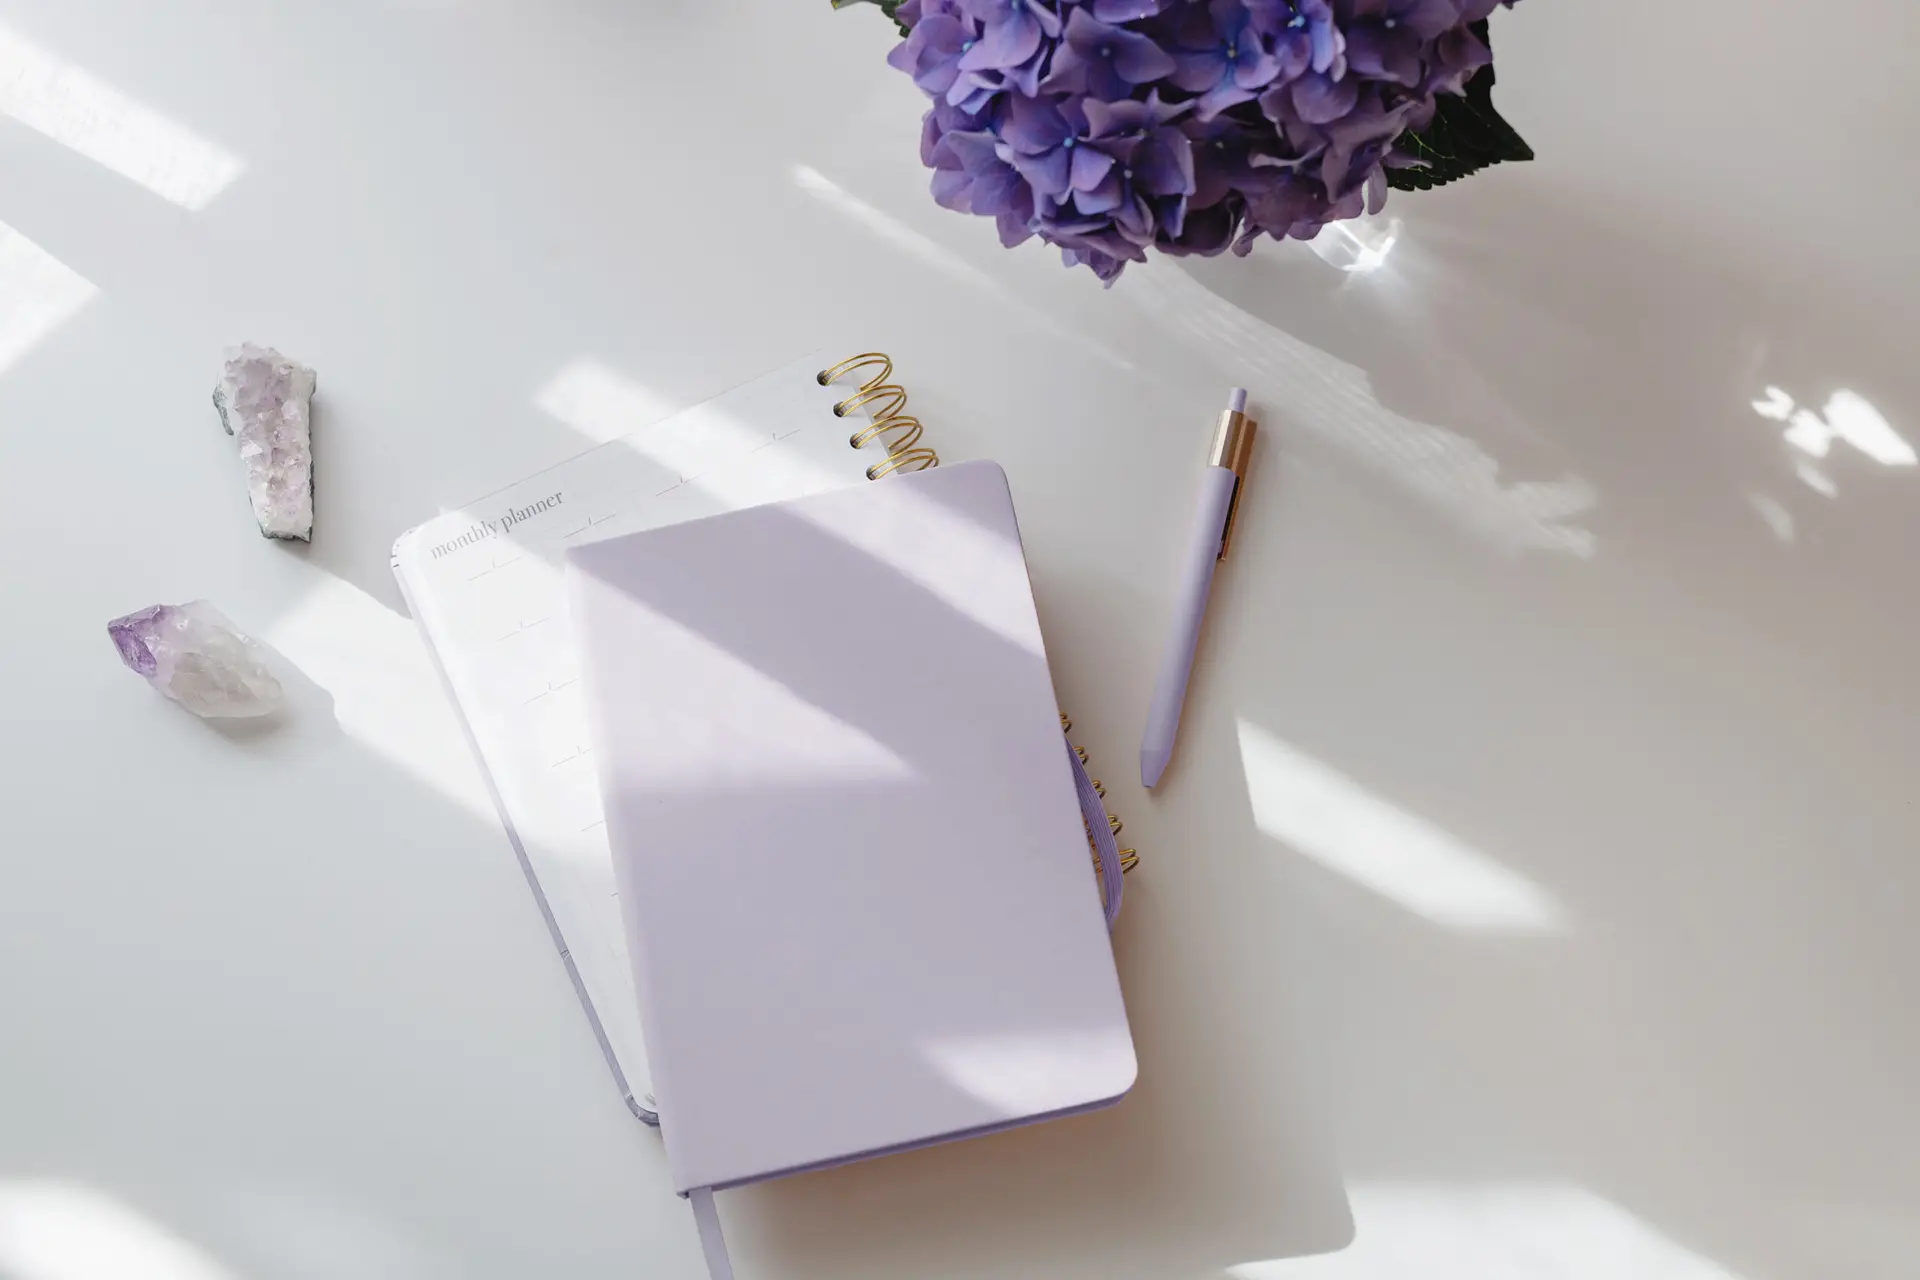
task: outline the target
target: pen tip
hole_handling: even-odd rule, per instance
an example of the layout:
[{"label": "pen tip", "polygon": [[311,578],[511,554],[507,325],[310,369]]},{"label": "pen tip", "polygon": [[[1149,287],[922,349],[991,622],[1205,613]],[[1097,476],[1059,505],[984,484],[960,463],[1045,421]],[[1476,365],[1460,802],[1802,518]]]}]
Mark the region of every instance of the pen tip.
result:
[{"label": "pen tip", "polygon": [[1140,753],[1141,780],[1143,787],[1151,789],[1157,785],[1170,761],[1170,752],[1144,749]]},{"label": "pen tip", "polygon": [[1245,388],[1231,388],[1229,406],[1229,412],[1244,412],[1247,402],[1248,394]]}]

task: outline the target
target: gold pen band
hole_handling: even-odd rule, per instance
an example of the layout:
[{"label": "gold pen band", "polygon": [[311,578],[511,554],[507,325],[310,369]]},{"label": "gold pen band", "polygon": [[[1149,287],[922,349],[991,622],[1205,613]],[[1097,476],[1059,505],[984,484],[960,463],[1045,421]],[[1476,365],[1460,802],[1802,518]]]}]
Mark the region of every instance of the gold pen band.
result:
[{"label": "gold pen band", "polygon": [[1222,537],[1219,559],[1226,559],[1240,506],[1240,499],[1248,478],[1254,440],[1258,430],[1258,423],[1242,412],[1227,410],[1221,415],[1209,459],[1209,466],[1223,467],[1235,473],[1236,481]]},{"label": "gold pen band", "polygon": [[1230,410],[1221,413],[1208,464],[1233,470],[1242,481],[1246,480],[1253,440],[1259,424],[1242,412]]}]

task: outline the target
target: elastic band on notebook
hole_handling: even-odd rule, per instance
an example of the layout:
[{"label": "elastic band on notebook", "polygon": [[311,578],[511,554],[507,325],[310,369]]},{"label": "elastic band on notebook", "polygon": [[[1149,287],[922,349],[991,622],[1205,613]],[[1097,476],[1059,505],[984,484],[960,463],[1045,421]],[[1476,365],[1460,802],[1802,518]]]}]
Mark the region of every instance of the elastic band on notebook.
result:
[{"label": "elastic band on notebook", "polygon": [[693,1212],[708,1270],[711,1280],[734,1280],[734,1275],[714,1201],[712,1188],[703,1187],[692,1190],[688,1196]]}]

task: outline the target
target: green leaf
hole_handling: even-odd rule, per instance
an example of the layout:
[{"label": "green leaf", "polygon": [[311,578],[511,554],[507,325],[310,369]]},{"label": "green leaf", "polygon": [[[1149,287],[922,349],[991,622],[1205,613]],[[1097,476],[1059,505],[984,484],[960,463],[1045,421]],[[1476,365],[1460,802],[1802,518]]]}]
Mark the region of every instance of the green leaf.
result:
[{"label": "green leaf", "polygon": [[878,6],[888,18],[893,21],[903,36],[908,35],[908,29],[895,17],[895,12],[904,0],[832,0],[833,7],[837,9],[849,7],[855,4],[870,3]]},{"label": "green leaf", "polygon": [[[1434,118],[1424,131],[1403,135],[1395,149],[1424,163],[1424,167],[1388,168],[1386,174],[1389,187],[1395,190],[1427,190],[1464,178],[1496,163],[1533,160],[1534,152],[1493,107],[1494,67],[1489,63],[1467,81],[1462,95],[1440,95]],[[1488,23],[1483,20],[1473,27],[1483,42],[1488,40]]]}]

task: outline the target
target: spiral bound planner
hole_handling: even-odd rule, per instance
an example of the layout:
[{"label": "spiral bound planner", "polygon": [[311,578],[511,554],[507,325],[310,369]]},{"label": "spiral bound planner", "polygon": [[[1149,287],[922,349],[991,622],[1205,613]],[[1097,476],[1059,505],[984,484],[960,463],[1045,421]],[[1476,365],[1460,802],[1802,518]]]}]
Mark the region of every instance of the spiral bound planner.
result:
[{"label": "spiral bound planner", "polygon": [[[603,1054],[631,1111],[651,1124],[657,1117],[581,686],[577,639],[567,605],[562,560],[568,549],[585,543],[936,467],[940,461],[887,355],[871,351],[832,363],[812,356],[631,433],[419,526],[397,539],[392,560],[396,578],[455,704],[508,837]],[[1106,830],[1087,833],[1110,912],[1118,907],[1121,871],[1133,867],[1135,851],[1116,847],[1119,821],[1109,818]]]}]

